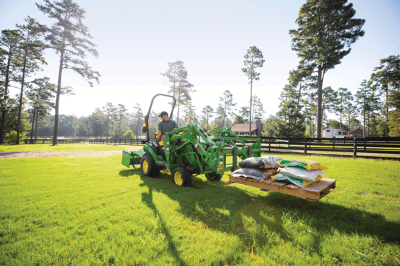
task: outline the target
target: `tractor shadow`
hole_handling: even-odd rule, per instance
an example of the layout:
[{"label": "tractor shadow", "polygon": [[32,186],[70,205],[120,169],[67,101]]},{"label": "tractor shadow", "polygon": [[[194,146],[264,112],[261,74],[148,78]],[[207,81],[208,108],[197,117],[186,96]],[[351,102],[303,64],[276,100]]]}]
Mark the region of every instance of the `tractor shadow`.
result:
[{"label": "tractor shadow", "polygon": [[[400,223],[387,220],[381,215],[322,201],[316,202],[310,202],[304,199],[273,192],[262,192],[257,189],[238,184],[228,184],[221,181],[207,181],[204,176],[193,177],[192,187],[180,187],[174,184],[170,175],[160,175],[157,179],[140,175],[140,169],[135,170],[124,170],[120,172],[120,176],[138,175],[143,183],[139,186],[148,187],[148,192],[142,194],[142,201],[160,217],[157,207],[153,200],[153,192],[166,194],[170,199],[179,203],[181,213],[194,221],[203,223],[207,228],[236,235],[246,247],[268,247],[273,244],[271,236],[278,237],[285,241],[294,241],[289,233],[285,230],[283,215],[290,215],[293,222],[300,221],[307,221],[307,225],[317,233],[313,235],[316,244],[314,250],[318,254],[320,245],[326,236],[332,236],[334,231],[338,231],[343,234],[351,235],[355,234],[376,237],[381,241],[399,243]],[[170,252],[175,255],[178,263],[185,263],[179,260],[179,256],[173,243]],[[162,220],[162,225],[167,237],[171,240],[167,224]],[[226,175],[222,180],[227,180]]]}]

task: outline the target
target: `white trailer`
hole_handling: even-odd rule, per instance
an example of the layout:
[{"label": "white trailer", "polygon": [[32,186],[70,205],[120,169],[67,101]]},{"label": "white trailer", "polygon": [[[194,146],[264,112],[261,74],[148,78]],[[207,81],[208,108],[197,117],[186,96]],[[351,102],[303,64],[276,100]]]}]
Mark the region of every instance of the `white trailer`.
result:
[{"label": "white trailer", "polygon": [[322,136],[323,134],[323,138],[334,138],[332,137],[338,138],[347,136],[347,132],[346,131],[341,129],[328,128],[324,130]]}]

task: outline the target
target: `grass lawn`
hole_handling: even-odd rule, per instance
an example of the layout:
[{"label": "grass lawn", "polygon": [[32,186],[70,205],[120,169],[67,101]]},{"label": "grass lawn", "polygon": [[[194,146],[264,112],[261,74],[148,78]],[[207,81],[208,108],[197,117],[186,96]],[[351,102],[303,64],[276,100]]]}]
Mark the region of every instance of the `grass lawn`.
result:
[{"label": "grass lawn", "polygon": [[59,151],[112,151],[133,150],[137,150],[142,149],[143,146],[120,145],[108,144],[91,144],[85,143],[87,144],[59,144],[55,146],[48,144],[32,144],[10,145],[0,145],[0,152],[38,152]]},{"label": "grass lawn", "polygon": [[[210,182],[203,176],[194,177],[192,187],[179,187],[173,184],[171,176],[165,175],[155,178],[140,176],[140,169],[128,169],[121,165],[121,155],[109,156],[58,157],[0,160],[0,265],[54,264],[59,265],[101,265],[105,264],[128,265],[258,265],[280,264],[303,265],[321,265],[341,263],[355,265],[398,265],[400,258],[400,161],[351,159],[317,156],[284,155],[285,158],[305,158],[318,161],[328,166],[327,177],[337,179],[337,188],[319,202],[309,202],[304,199],[235,184],[228,185],[223,182]],[[224,176],[222,181],[227,181],[228,177]],[[64,147],[74,147],[69,144]]]}]

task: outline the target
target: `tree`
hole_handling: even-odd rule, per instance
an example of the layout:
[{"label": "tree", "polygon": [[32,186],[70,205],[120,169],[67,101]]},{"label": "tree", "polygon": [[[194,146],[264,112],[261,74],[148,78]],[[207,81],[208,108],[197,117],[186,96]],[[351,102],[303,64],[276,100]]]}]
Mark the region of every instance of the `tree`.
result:
[{"label": "tree", "polygon": [[2,114],[1,118],[0,131],[0,144],[3,144],[4,138],[4,130],[6,118],[9,96],[9,88],[11,80],[15,79],[16,75],[16,71],[18,67],[18,43],[22,40],[22,36],[18,30],[3,30],[0,39],[0,54],[1,58],[0,69],[1,69],[0,73],[4,80],[0,87],[0,103]]},{"label": "tree", "polygon": [[115,119],[117,123],[117,127],[114,133],[115,138],[116,137],[120,137],[122,136],[122,132],[125,130],[124,121],[127,116],[127,109],[124,105],[120,104],[119,103],[115,111]]},{"label": "tree", "polygon": [[50,48],[54,49],[60,56],[60,60],[56,96],[55,115],[53,141],[53,145],[57,145],[60,96],[62,92],[62,73],[64,69],[69,69],[78,74],[85,79],[92,88],[94,81],[99,82],[100,73],[92,69],[84,59],[88,53],[97,58],[98,54],[95,48],[95,44],[88,40],[92,38],[87,27],[83,23],[85,11],[76,3],[71,0],[63,0],[51,3],[50,0],[44,0],[45,5],[36,4],[40,11],[46,14],[51,18],[56,19],[56,22],[49,28],[47,28],[48,34],[45,39],[49,42]]},{"label": "tree", "polygon": [[18,79],[21,83],[21,87],[19,105],[20,105],[19,109],[17,125],[17,136],[16,143],[19,143],[20,128],[22,107],[24,92],[25,80],[30,74],[35,72],[40,69],[40,64],[47,64],[43,56],[44,51],[47,46],[39,39],[43,34],[44,30],[42,26],[37,23],[35,19],[31,18],[29,17],[25,19],[26,25],[16,25],[19,29],[23,39],[19,44],[20,55],[22,61],[22,65],[20,69],[22,76]]},{"label": "tree", "polygon": [[255,95],[253,97],[253,102],[252,107],[253,105],[253,110],[252,112],[253,116],[252,120],[254,121],[254,119],[262,119],[263,115],[265,112],[263,108],[263,105],[260,99]]},{"label": "tree", "polygon": [[187,125],[191,124],[192,125],[197,125],[199,121],[198,122],[197,116],[195,112],[196,108],[194,106],[190,101],[189,104],[186,105],[185,114],[185,123],[183,124]]},{"label": "tree", "polygon": [[102,109],[106,116],[105,127],[105,131],[107,138],[109,135],[110,127],[110,123],[111,125],[113,120],[111,120],[111,119],[113,115],[116,111],[116,108],[112,103],[108,102],[107,101],[106,106],[102,107]]},{"label": "tree", "polygon": [[297,51],[297,55],[301,58],[300,65],[307,65],[317,73],[317,82],[318,86],[317,95],[318,99],[317,104],[317,138],[321,138],[322,122],[322,92],[324,76],[329,69],[333,69],[336,65],[340,64],[343,57],[350,53],[350,45],[356,41],[360,37],[364,35],[364,31],[361,29],[366,20],[360,19],[354,19],[355,11],[351,3],[346,5],[347,0],[338,0],[334,1],[328,0],[308,0],[301,8],[296,22],[300,27],[296,30],[290,30],[289,33],[292,38],[292,50]]},{"label": "tree", "polygon": [[[398,109],[400,97],[394,95],[399,95],[400,83],[400,55],[396,56],[390,56],[386,58],[380,60],[380,65],[374,69],[374,73],[372,73],[370,82],[373,89],[385,93],[385,115],[386,119],[385,136],[387,137],[389,134],[389,130],[388,126],[389,122],[389,109],[394,108]],[[390,99],[394,99],[394,102],[390,100]]]},{"label": "tree", "polygon": [[220,97],[220,103],[223,109],[222,118],[222,127],[226,126],[225,125],[225,119],[227,116],[228,115],[232,115],[232,109],[235,105],[236,107],[236,103],[233,103],[233,97],[232,92],[231,94],[229,90],[225,90],[223,94],[223,97]]},{"label": "tree", "polygon": [[271,115],[265,120],[265,121],[263,125],[262,136],[267,137],[276,137],[277,135],[277,127],[278,127],[277,123],[277,119],[275,116]]},{"label": "tree", "polygon": [[301,113],[301,109],[297,109],[297,93],[295,89],[291,86],[287,84],[284,88],[280,96],[280,101],[281,101],[279,106],[280,110],[277,114],[278,119],[277,122],[276,132],[278,136],[290,138],[293,137],[300,137],[304,136],[305,129],[304,124],[304,117]]},{"label": "tree", "polygon": [[195,92],[195,90],[193,90],[193,85],[186,80],[187,75],[186,71],[186,75],[180,80],[178,85],[176,88],[176,94],[177,96],[176,101],[178,106],[177,107],[177,123],[179,123],[179,117],[180,105],[188,105],[191,101],[191,93]]},{"label": "tree", "polygon": [[332,86],[328,86],[328,87],[323,88],[322,93],[322,117],[323,121],[326,121],[327,119],[327,115],[328,113],[332,113],[334,112],[336,107],[337,107],[338,97],[337,92],[330,87]]},{"label": "tree", "polygon": [[337,101],[337,105],[333,108],[337,115],[338,114],[340,118],[339,123],[340,129],[342,129],[342,119],[343,113],[344,113],[346,108],[354,99],[352,95],[351,91],[348,91],[347,88],[344,88],[340,87],[337,92],[338,97]]},{"label": "tree", "polygon": [[206,128],[208,132],[209,129],[209,118],[213,117],[213,112],[214,112],[213,108],[209,105],[208,105],[204,107],[202,111],[203,114],[206,119]]},{"label": "tree", "polygon": [[262,68],[265,61],[263,58],[262,52],[255,46],[251,46],[247,51],[247,52],[244,57],[244,66],[246,67],[242,68],[242,70],[245,74],[249,80],[250,86],[251,84],[250,95],[249,117],[249,135],[251,135],[251,128],[252,118],[251,114],[252,108],[252,88],[253,80],[259,80],[260,73],[255,72],[256,68]]},{"label": "tree", "polygon": [[239,115],[235,115],[234,124],[245,124],[245,121],[243,117]]},{"label": "tree", "polygon": [[75,129],[76,131],[76,135],[80,137],[88,137],[92,135],[92,127],[90,119],[87,117],[83,116],[78,118],[77,118],[76,122],[77,122]]},{"label": "tree", "polygon": [[49,82],[50,79],[47,77],[42,78],[38,78],[32,81],[31,84],[30,89],[27,94],[28,98],[31,102],[33,109],[32,113],[32,117],[31,136],[30,137],[31,143],[35,134],[35,140],[37,139],[38,121],[39,116],[45,116],[49,114],[51,109],[55,107],[53,102],[55,86],[54,84]]},{"label": "tree", "polygon": [[[18,94],[13,98],[9,98],[7,103],[8,117],[5,122],[4,128],[7,133],[11,131],[16,131],[19,108],[19,105],[17,99],[19,99],[19,95]],[[21,131],[20,136],[24,135],[25,137],[25,133],[30,130],[29,116],[28,112],[24,110],[26,105],[27,105],[27,102],[24,98],[23,105],[23,110],[21,114]],[[16,142],[15,142],[11,144],[16,144]],[[14,140],[16,141],[16,137]]]},{"label": "tree", "polygon": [[312,76],[312,70],[309,66],[299,65],[297,69],[289,71],[289,79],[290,85],[294,88],[298,87],[299,85],[297,103],[297,108],[299,108],[302,97],[302,89],[313,88],[316,80],[314,76]]},{"label": "tree", "polygon": [[366,118],[368,118],[368,128],[369,126],[369,120],[370,114],[376,110],[379,103],[378,100],[376,93],[374,92],[369,83],[365,80],[361,83],[361,88],[358,89],[355,95],[356,99],[356,103],[358,107],[361,111],[360,113],[362,114],[363,118],[363,136],[369,136],[369,133],[366,133]]},{"label": "tree", "polygon": [[136,136],[140,137],[141,135],[142,122],[144,121],[143,118],[144,115],[142,109],[141,105],[138,103],[136,103],[136,105],[134,108],[135,111],[133,115],[133,118],[135,122],[135,128]]},{"label": "tree", "polygon": [[171,87],[169,92],[172,92],[173,97],[175,97],[176,87],[179,82],[186,71],[186,76],[187,74],[187,73],[184,66],[184,62],[183,62],[179,60],[174,62],[168,63],[168,70],[164,73],[160,74],[169,79],[167,80],[172,83]]},{"label": "tree", "polygon": [[122,136],[122,139],[134,139],[135,137],[135,135],[133,131],[131,130],[126,131]]},{"label": "tree", "polygon": [[90,128],[91,135],[96,137],[100,136],[100,138],[102,138],[105,132],[106,115],[102,112],[100,108],[96,108],[94,112],[93,111],[91,115],[89,115],[88,120],[90,121],[90,125],[91,129]]},{"label": "tree", "polygon": [[245,117],[249,117],[250,111],[249,112],[249,107],[247,106],[243,106],[239,109],[239,113],[243,118],[246,124],[249,120]]},{"label": "tree", "polygon": [[[167,80],[172,83],[167,93],[172,93],[173,97],[176,98],[177,104],[177,122],[179,125],[179,117],[180,105],[185,105],[192,100],[190,94],[194,92],[193,86],[187,79],[188,73],[184,66],[184,62],[179,60],[168,64],[169,68],[165,73],[160,74],[169,79]],[[169,115],[172,116],[172,114]]]}]

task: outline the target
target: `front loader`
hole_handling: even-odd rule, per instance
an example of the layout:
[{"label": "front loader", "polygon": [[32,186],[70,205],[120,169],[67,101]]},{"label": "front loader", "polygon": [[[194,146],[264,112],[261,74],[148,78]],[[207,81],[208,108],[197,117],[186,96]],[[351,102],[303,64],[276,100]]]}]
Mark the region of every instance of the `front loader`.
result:
[{"label": "front loader", "polygon": [[[250,138],[248,139],[254,143],[247,145],[242,141],[246,138],[240,138],[229,128],[223,128],[214,130],[207,133],[197,125],[189,125],[174,130],[170,132],[165,133],[165,143],[156,139],[150,139],[148,128],[148,119],[154,99],[159,96],[172,97],[174,101],[171,113],[171,119],[176,100],[171,95],[158,94],[153,97],[147,116],[146,114],[142,132],[147,132],[147,140],[142,150],[138,151],[123,151],[122,164],[128,167],[140,164],[142,174],[146,176],[155,177],[160,173],[160,170],[169,171],[172,173],[174,183],[181,186],[190,186],[193,175],[205,174],[208,180],[220,180],[226,171],[233,171],[237,169],[238,165],[237,158],[245,159],[249,157],[259,157],[261,153],[261,139]],[[231,163],[226,161],[231,156]]]}]

